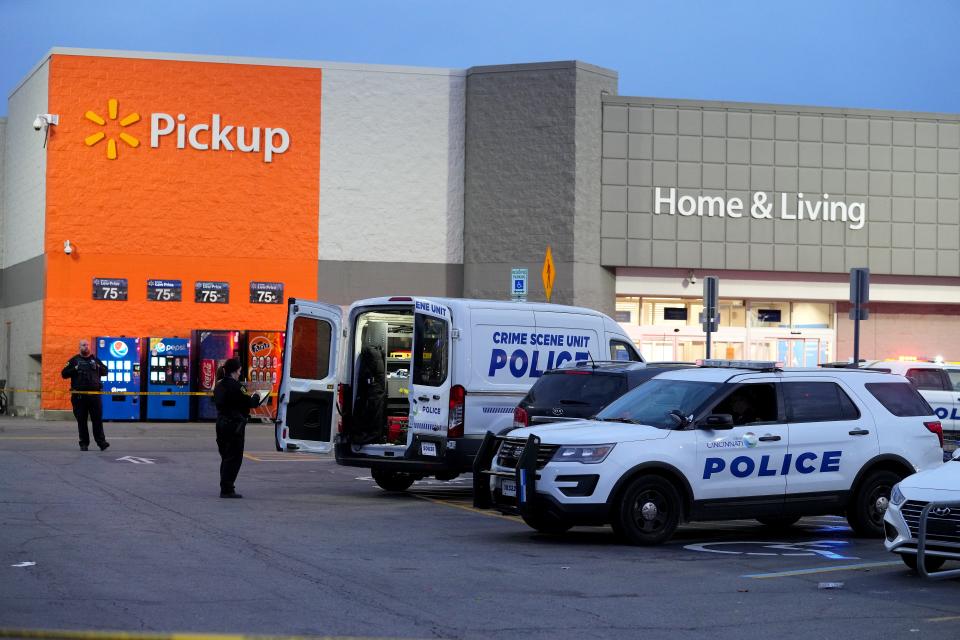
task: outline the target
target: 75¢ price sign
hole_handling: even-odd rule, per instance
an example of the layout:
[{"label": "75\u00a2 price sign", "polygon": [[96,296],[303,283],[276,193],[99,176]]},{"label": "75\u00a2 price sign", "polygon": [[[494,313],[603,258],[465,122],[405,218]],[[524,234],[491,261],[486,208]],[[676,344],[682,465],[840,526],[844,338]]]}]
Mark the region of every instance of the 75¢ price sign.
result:
[{"label": "75\u00a2 price sign", "polygon": [[147,280],[147,298],[151,301],[158,301],[162,302],[173,301],[178,302],[182,300],[182,280]]},{"label": "75\u00a2 price sign", "polygon": [[93,300],[126,301],[128,298],[128,279],[97,278],[93,278]]},{"label": "75\u00a2 price sign", "polygon": [[230,291],[228,282],[202,281],[195,282],[195,303],[208,303],[225,304],[229,303],[229,297]]},{"label": "75\u00a2 price sign", "polygon": [[260,282],[250,281],[250,303],[255,304],[280,304],[283,302],[284,290],[284,284],[277,282]]}]

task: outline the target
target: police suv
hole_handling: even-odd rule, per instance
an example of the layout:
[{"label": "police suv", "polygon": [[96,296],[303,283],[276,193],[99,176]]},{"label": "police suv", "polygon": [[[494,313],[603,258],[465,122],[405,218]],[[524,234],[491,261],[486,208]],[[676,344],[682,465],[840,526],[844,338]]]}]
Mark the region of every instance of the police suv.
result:
[{"label": "police suv", "polygon": [[789,526],[805,515],[844,514],[857,534],[880,537],[883,533],[883,518],[893,485],[908,475],[943,464],[941,424],[916,389],[900,376],[865,370],[782,369],[772,362],[710,360],[695,368],[665,372],[612,402],[591,420],[529,427],[499,437],[488,433],[477,457],[474,476],[475,506],[518,512],[531,527],[543,532],[560,532],[576,525],[609,525],[632,544],[659,544],[669,539],[681,521],[755,518],[769,526]]},{"label": "police suv", "polygon": [[913,384],[932,407],[937,417],[941,420],[948,451],[953,451],[956,447],[956,442],[960,436],[960,365],[952,363],[912,360],[889,360],[866,362],[862,367],[886,371],[905,376]]}]

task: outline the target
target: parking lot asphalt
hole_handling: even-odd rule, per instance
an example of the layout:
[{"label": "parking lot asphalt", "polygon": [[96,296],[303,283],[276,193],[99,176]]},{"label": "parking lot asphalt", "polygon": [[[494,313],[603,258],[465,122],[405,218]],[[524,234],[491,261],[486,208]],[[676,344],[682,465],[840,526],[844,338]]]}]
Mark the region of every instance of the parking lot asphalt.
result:
[{"label": "parking lot asphalt", "polygon": [[812,638],[957,638],[960,625],[960,581],[929,581],[912,574],[876,540],[855,539],[841,517],[807,518],[789,532],[773,532],[752,521],[685,524],[670,543],[653,549],[619,545],[608,528],[575,529],[562,536],[538,535],[516,518],[472,510],[468,477],[445,483],[425,480],[403,494],[387,494],[374,485],[367,470],[337,466],[331,458],[275,452],[271,425],[249,424],[245,460],[236,486],[244,500],[218,499],[218,458],[211,424],[106,424],[109,450],[80,452],[73,424],[2,417],[0,421],[0,629],[49,629],[440,638],[702,638],[789,637]]}]

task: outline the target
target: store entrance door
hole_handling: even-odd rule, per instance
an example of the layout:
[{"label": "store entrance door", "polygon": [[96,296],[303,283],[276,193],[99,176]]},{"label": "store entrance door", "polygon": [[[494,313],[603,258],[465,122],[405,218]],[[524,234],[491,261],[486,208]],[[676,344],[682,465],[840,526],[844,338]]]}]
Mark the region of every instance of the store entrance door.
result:
[{"label": "store entrance door", "polygon": [[815,367],[818,365],[820,346],[820,340],[813,338],[799,338],[797,339],[778,339],[777,344],[778,356],[777,360],[784,363],[784,366],[793,367]]},{"label": "store entrance door", "polygon": [[[706,357],[706,345],[704,336],[681,335],[672,336],[644,336],[640,342],[641,353],[648,362],[666,361],[692,362]],[[711,357],[718,359],[743,359],[744,345],[743,341],[734,341],[714,338],[711,343]]]}]

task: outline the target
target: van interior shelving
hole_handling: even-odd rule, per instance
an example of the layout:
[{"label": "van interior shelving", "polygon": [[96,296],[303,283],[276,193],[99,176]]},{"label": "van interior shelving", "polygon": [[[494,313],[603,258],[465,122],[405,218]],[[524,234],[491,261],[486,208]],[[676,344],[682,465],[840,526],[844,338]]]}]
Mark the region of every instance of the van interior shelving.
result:
[{"label": "van interior shelving", "polygon": [[352,359],[353,365],[353,425],[366,427],[370,431],[349,434],[358,450],[372,452],[381,449],[380,455],[402,454],[406,441],[406,421],[409,414],[409,388],[414,326],[413,309],[393,309],[387,310],[374,310],[360,314],[356,321]]}]

